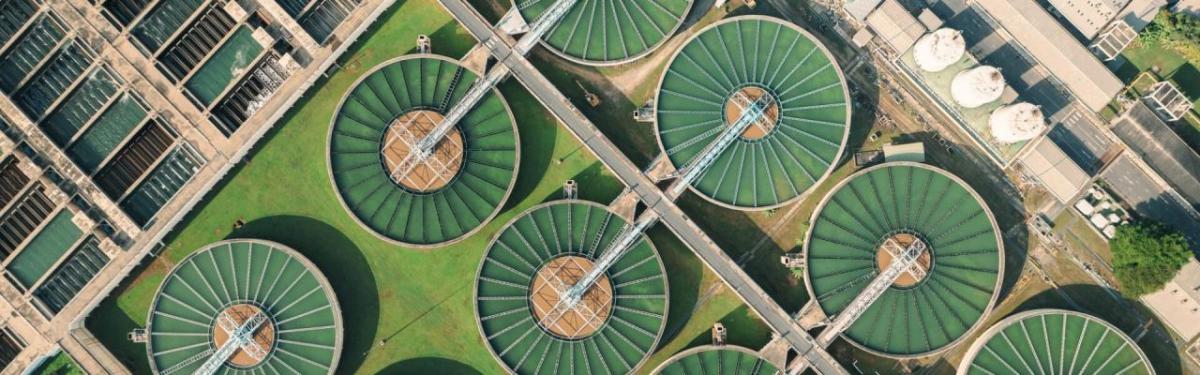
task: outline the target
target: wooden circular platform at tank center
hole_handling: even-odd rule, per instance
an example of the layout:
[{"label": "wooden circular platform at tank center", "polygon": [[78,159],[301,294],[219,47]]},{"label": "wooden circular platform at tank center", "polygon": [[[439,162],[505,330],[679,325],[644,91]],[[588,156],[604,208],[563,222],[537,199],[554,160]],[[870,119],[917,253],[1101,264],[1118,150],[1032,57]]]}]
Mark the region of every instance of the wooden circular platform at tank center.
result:
[{"label": "wooden circular platform at tank center", "polygon": [[[927,276],[932,264],[932,248],[927,248],[917,259],[916,264],[926,271],[919,277],[912,272],[904,272],[893,282],[893,286],[904,288],[911,287],[917,284]],[[876,257],[876,264],[880,272],[887,269],[893,262],[893,255],[882,245],[877,248]],[[897,233],[887,237],[899,244],[903,248],[907,248],[919,238],[911,233]]]},{"label": "wooden circular platform at tank center", "polygon": [[465,148],[462,134],[456,126],[439,142],[430,155],[422,159],[412,154],[417,142],[431,132],[444,118],[442,114],[431,110],[415,110],[402,114],[390,124],[384,136],[381,149],[381,158],[388,174],[392,180],[407,190],[423,193],[435,191],[444,187],[450,183],[462,168]]},{"label": "wooden circular platform at tank center", "polygon": [[[262,354],[269,353],[274,345],[276,337],[274,324],[272,319],[268,319],[254,332],[252,342],[262,349]],[[222,314],[228,317],[235,327],[239,327],[258,313],[262,311],[259,307],[249,304],[238,304],[226,308]],[[226,362],[236,367],[247,368],[257,365],[266,358],[266,355],[260,357],[240,347]],[[224,328],[219,322],[214,322],[212,335],[214,348],[221,348],[230,338],[230,332]]]},{"label": "wooden circular platform at tank center", "polygon": [[613,300],[612,287],[607,275],[602,275],[583,297],[581,301],[571,308],[565,308],[559,304],[560,296],[595,266],[590,259],[578,256],[562,256],[549,261],[539,270],[532,281],[530,297],[534,318],[542,328],[557,336],[568,339],[575,339],[587,337],[599,330],[604,325],[610,314]]},{"label": "wooden circular platform at tank center", "polygon": [[758,140],[770,134],[775,128],[778,123],[780,113],[778,99],[761,87],[753,86],[746,86],[737,90],[726,99],[724,106],[725,122],[726,126],[731,126],[737,122],[746,108],[752,103],[765,96],[770,96],[771,101],[761,119],[752,124],[742,133],[741,138],[748,140]]}]

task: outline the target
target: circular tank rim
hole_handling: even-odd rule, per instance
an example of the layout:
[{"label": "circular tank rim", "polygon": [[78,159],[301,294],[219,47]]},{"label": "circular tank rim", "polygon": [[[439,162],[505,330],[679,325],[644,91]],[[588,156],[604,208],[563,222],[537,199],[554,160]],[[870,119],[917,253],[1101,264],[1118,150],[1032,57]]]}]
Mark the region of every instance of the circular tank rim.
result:
[{"label": "circular tank rim", "polygon": [[392,58],[379,63],[358,77],[343,94],[330,119],[324,150],[327,176],[340,205],[361,229],[390,244],[420,250],[428,250],[446,247],[462,241],[475,235],[490,223],[504,209],[504,205],[511,196],[520,172],[521,158],[521,144],[519,130],[516,119],[507,100],[497,88],[493,87],[491,92],[499,98],[509,118],[514,137],[514,169],[505,193],[493,211],[485,219],[481,224],[457,237],[441,242],[426,244],[411,243],[392,238],[371,228],[348,206],[335,179],[331,158],[331,150],[336,123],[343,106],[349,98],[349,94],[363,82],[366,78],[388,66],[404,61],[421,58],[430,58],[454,64],[474,74],[478,77],[484,77],[478,72],[466,66],[460,61],[442,55],[411,53]]},{"label": "circular tank rim", "polygon": [[[1001,233],[995,218],[994,214],[978,192],[958,176],[943,169],[924,163],[901,161],[883,163],[860,170],[845,178],[829,190],[813,212],[808,223],[814,223],[822,212],[831,198],[851,181],[875,170],[896,166],[906,166],[920,168],[940,174],[959,184],[974,198],[987,215],[991,224],[996,242],[999,261],[996,280],[990,300],[974,324],[957,338],[939,348],[927,351],[910,354],[901,354],[887,353],[871,348],[850,338],[845,332],[839,333],[839,337],[859,349],[877,356],[896,359],[913,359],[937,355],[959,345],[981,326],[994,308],[999,296],[1005,273],[1005,250]],[[804,237],[805,241],[802,252],[802,256],[807,262],[814,226],[810,225]],[[805,288],[810,297],[815,295],[812,287],[811,272],[804,272],[804,282]],[[818,300],[812,299],[816,306],[827,315],[826,311]]]},{"label": "circular tank rim", "polygon": [[974,341],[960,362],[955,375],[968,375],[968,367],[975,359],[984,345],[1000,332],[1019,321],[1032,317],[1056,314],[1077,316],[1102,325],[1108,329],[1119,334],[1120,338],[1130,345],[1135,348],[1140,360],[1145,364],[1151,375],[1156,374],[1154,367],[1139,345],[1129,337],[1126,333],[1105,320],[1090,314],[1069,310],[1053,308],[1045,308],[1029,310],[1011,315],[997,322],[980,334],[979,338]]},{"label": "circular tank rim", "polygon": [[[692,184],[687,185],[689,191],[709,202],[723,208],[740,211],[754,212],[771,210],[792,204],[803,200],[810,196],[814,188],[825,182],[834,171],[836,166],[842,159],[847,149],[847,144],[851,129],[853,106],[849,92],[849,84],[840,65],[827,46],[812,34],[798,25],[775,17],[763,15],[743,15],[723,19],[707,26],[689,36],[680,47],[673,52],[659,79],[654,92],[655,114],[653,122],[653,130],[660,157],[667,154],[660,135],[660,128],[658,114],[658,105],[661,101],[660,97],[667,73],[684,49],[702,34],[721,25],[746,20],[759,20],[776,23],[794,30],[813,42],[816,47],[820,49],[833,67],[841,83],[842,93],[845,100],[845,127],[838,152],[823,175],[801,194],[774,204],[754,207],[744,207],[721,201],[715,198],[703,193]],[[668,157],[664,162],[672,164]]]},{"label": "circular tank rim", "polygon": [[[302,265],[327,292],[323,294],[328,298],[334,318],[335,339],[334,346],[334,352],[327,374],[334,374],[338,367],[344,345],[344,325],[340,303],[337,298],[337,294],[322,271],[309,259],[294,249],[275,241],[253,238],[232,238],[207,244],[182,259],[173,266],[156,289],[155,293],[147,313],[148,318],[145,329],[147,333],[152,332],[153,312],[158,305],[168,279],[177,272],[180,268],[194,257],[221,246],[244,242],[267,246],[283,252]],[[147,357],[152,373],[157,374],[161,373],[153,356],[152,347],[148,341],[145,345]],[[270,351],[274,354],[274,348]]]},{"label": "circular tank rim", "polygon": [[[601,67],[613,67],[627,64],[645,57],[655,52],[676,36],[682,28],[688,17],[694,9],[695,0],[687,0],[687,10],[671,30],[663,36],[661,40],[643,51],[625,58],[607,61],[595,60],[587,60],[582,58],[569,55],[548,43],[544,37],[538,39],[538,44],[558,57],[573,63],[586,66]],[[510,3],[514,9],[517,7],[516,0],[511,0]],[[528,24],[529,20],[525,19],[522,14],[522,19]]]},{"label": "circular tank rim", "polygon": [[[472,294],[471,302],[474,322],[482,340],[493,360],[502,367],[506,374],[517,374],[504,362],[488,339],[479,315],[479,284],[478,280],[480,276],[488,254],[503,233],[520,219],[540,209],[559,204],[582,204],[602,209],[628,223],[630,222],[613,211],[606,206],[596,202],[580,199],[557,199],[537,204],[519,213],[503,225],[492,237],[485,248],[476,270],[475,276],[472,280]],[[664,275],[664,310],[662,314],[663,318],[650,349],[639,362],[632,366],[633,371],[639,369],[653,356],[654,350],[660,343],[665,330],[667,321],[670,311],[670,281],[660,254],[656,246],[646,233],[642,233],[642,237],[658,259],[659,271]],[[606,326],[610,323],[606,321]]]}]

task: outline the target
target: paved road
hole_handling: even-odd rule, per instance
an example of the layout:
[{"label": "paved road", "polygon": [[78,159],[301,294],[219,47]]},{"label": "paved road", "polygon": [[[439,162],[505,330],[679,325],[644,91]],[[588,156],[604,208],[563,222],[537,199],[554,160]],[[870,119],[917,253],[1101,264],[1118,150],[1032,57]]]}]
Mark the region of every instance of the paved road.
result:
[{"label": "paved road", "polygon": [[510,39],[502,37],[464,0],[440,0],[441,4],[474,36],[490,49],[493,56],[510,69],[515,77],[549,110],[632,191],[636,193],[647,207],[659,216],[660,220],[699,256],[722,280],[776,332],[784,339],[821,374],[848,374],[845,370],[805,331],[692,221],[608,139],[547,79],[524,57],[513,53]]}]

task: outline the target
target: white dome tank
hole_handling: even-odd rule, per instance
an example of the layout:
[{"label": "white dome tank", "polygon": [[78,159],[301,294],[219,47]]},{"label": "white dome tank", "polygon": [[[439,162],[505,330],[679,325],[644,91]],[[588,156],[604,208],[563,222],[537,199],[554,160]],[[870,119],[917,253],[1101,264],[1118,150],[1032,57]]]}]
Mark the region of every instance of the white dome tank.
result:
[{"label": "white dome tank", "polygon": [[999,69],[985,65],[964,71],[955,76],[951,84],[951,93],[954,100],[960,105],[967,108],[976,108],[999,99],[1002,95],[1005,87],[1004,79]]},{"label": "white dome tank", "polygon": [[936,72],[941,71],[961,60],[965,54],[966,48],[965,41],[960,31],[949,28],[942,28],[924,36],[915,43],[914,50],[914,58],[917,65],[922,69],[928,72]]},{"label": "white dome tank", "polygon": [[989,119],[990,130],[993,137],[998,141],[1005,144],[1009,144],[1029,140],[1042,133],[1047,127],[1044,115],[1038,106],[1025,102],[1021,102],[999,108],[992,113]]}]

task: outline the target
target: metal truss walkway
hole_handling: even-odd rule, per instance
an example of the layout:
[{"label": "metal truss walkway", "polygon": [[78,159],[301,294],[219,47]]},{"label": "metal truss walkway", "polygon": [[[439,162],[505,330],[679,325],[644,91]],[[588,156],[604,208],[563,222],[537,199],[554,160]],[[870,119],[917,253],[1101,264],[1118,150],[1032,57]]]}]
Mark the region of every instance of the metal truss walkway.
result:
[{"label": "metal truss walkway", "polygon": [[543,75],[484,19],[464,0],[440,0],[441,4],[478,40],[487,48],[498,62],[497,68],[507,69],[595,155],[604,163],[625,186],[639,196],[649,210],[704,261],[735,293],[804,358],[814,370],[822,374],[849,374],[817,342],[722,250],[661,190],[607,138]]}]

